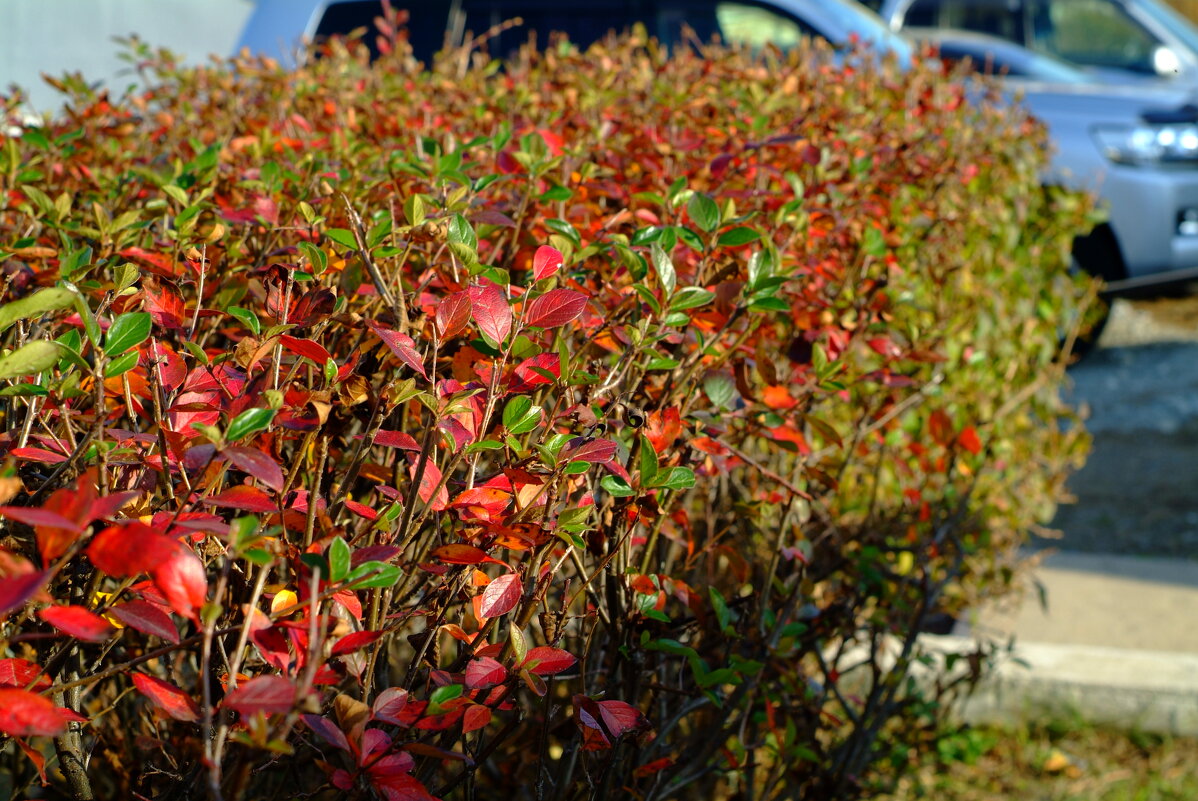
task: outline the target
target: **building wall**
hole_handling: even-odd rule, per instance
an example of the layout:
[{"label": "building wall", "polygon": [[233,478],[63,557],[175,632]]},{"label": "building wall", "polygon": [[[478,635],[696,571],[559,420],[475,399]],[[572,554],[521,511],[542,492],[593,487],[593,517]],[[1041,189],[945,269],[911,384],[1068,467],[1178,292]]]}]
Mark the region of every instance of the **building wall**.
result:
[{"label": "building wall", "polygon": [[111,91],[121,92],[134,80],[130,65],[117,57],[120,48],[111,38],[136,33],[149,44],[166,47],[192,63],[204,60],[208,54],[230,55],[253,5],[253,0],[0,0],[0,92],[6,93],[10,84],[17,84],[27,91],[32,109],[43,111],[57,107],[57,93],[42,81],[39,74],[81,71],[89,81],[104,81]]}]

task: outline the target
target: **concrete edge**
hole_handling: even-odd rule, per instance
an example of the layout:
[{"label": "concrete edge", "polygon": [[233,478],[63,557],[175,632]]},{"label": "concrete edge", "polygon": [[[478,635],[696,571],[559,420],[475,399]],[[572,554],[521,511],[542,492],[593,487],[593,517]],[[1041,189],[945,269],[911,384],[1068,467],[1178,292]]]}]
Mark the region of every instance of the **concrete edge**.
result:
[{"label": "concrete edge", "polygon": [[[960,705],[959,717],[966,722],[1015,724],[1061,717],[1075,717],[1090,723],[1168,735],[1198,736],[1198,655],[1090,646],[1016,642],[1010,651],[997,654],[995,665],[973,694]],[[963,654],[976,651],[980,642],[974,638],[949,635],[921,635],[920,644],[928,654]],[[927,674],[935,666],[915,672]]]}]

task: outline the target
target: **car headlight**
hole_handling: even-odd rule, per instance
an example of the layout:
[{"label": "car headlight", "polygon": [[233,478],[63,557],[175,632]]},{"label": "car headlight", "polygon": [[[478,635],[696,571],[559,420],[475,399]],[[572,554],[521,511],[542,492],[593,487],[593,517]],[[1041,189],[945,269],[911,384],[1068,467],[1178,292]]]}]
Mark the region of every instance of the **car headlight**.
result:
[{"label": "car headlight", "polygon": [[1198,124],[1144,124],[1136,126],[1101,126],[1094,129],[1093,134],[1102,153],[1113,162],[1124,164],[1150,164],[1170,162],[1198,162]]}]

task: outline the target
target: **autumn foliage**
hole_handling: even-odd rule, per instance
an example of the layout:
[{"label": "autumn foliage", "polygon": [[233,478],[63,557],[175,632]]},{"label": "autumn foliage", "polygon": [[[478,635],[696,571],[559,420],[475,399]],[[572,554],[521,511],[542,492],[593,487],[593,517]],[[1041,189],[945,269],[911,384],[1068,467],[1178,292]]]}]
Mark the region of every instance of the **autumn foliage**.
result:
[{"label": "autumn foliage", "polygon": [[1081,288],[1066,272],[1070,239],[1082,223],[1085,201],[1039,188],[1043,133],[1031,120],[976,102],[932,67],[899,68],[806,45],[788,54],[662,48],[641,38],[524,54],[501,70],[479,53],[450,53],[426,71],[409,57],[402,33],[381,24],[383,56],[371,64],[361,46],[335,42],[297,72],[258,59],[185,70],[164,54],[135,51],[151,88],[118,100],[66,82],[66,113],[0,143],[0,266],[3,270],[0,609],[0,766],[18,797],[177,798],[851,798],[883,788],[938,717],[939,687],[906,683],[928,623],[1010,583],[1011,547],[1050,513],[1065,469],[1085,443],[1059,400],[1061,331],[1076,317]]}]

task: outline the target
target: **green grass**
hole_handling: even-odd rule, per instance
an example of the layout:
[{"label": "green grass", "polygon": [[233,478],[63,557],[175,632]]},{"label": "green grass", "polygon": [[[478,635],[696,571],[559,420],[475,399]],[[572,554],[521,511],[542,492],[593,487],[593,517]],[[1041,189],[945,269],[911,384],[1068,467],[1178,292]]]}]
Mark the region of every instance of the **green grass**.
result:
[{"label": "green grass", "polygon": [[1023,728],[974,727],[962,730],[943,740],[936,755],[928,757],[900,788],[890,801],[914,801],[922,798],[943,801],[1189,801],[1198,798],[1198,738],[1180,738],[1096,728],[1077,721],[1060,721]]}]

